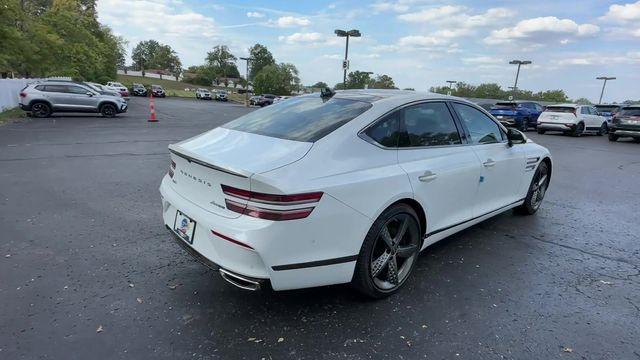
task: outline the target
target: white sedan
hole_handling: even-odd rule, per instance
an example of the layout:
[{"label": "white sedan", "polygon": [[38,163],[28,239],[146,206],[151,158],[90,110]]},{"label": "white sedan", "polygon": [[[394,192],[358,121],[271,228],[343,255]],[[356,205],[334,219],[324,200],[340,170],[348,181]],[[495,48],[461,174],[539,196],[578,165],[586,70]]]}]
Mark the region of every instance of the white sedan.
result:
[{"label": "white sedan", "polygon": [[559,131],[569,135],[578,136],[588,133],[592,133],[601,136],[608,133],[608,123],[606,118],[600,115],[596,108],[590,105],[566,104],[548,105],[540,115],[537,122],[537,132],[542,135],[547,131]]},{"label": "white sedan", "polygon": [[171,159],[169,170],[161,185],[164,223],[184,249],[212,268],[218,269],[226,281],[252,291],[269,284],[276,291],[351,282],[359,290],[374,298],[384,297],[398,290],[409,278],[420,250],[452,234],[512,208],[524,214],[534,214],[539,207],[549,184],[552,168],[551,157],[547,149],[530,141],[519,131],[505,128],[483,109],[463,99],[434,94],[394,90],[351,90],[301,96],[252,112],[224,125],[190,139],[169,146]]}]

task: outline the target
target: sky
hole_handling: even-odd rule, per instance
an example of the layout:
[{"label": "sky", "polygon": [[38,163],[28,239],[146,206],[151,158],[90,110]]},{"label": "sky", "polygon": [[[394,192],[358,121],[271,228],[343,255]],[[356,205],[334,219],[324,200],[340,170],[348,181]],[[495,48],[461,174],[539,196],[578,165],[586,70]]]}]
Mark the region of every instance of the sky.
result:
[{"label": "sky", "polygon": [[[398,87],[427,90],[432,86],[445,86],[448,79],[474,84],[493,82],[506,88],[514,84],[516,66],[507,63],[515,59],[533,61],[521,70],[517,88],[538,91],[563,88],[571,98],[585,97],[596,103],[603,85],[597,76],[614,76],[618,79],[608,82],[603,102],[640,100],[640,2],[540,0],[530,1],[446,1],[430,0],[360,1],[276,1],[118,0],[98,0],[98,19],[128,41],[128,52],[140,41],[154,39],[171,46],[179,55],[184,67],[202,64],[208,50],[223,43],[238,57],[247,56],[248,48],[257,42],[267,46],[278,62],[293,63],[299,70],[302,83],[308,86],[320,80],[332,85],[342,81],[342,63],[346,40],[335,36],[334,29],[359,29],[363,37],[351,39],[349,49],[350,69],[390,75]],[[244,64],[238,63],[239,71],[244,75]]]}]

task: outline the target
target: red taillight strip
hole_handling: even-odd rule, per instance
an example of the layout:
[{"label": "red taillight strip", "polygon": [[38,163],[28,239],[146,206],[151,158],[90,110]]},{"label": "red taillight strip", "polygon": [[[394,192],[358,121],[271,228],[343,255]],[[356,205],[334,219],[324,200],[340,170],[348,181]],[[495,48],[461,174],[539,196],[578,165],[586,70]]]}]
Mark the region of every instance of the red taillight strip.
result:
[{"label": "red taillight strip", "polygon": [[218,237],[235,244],[252,250],[256,250],[254,248],[249,245],[229,237],[213,230],[211,230],[211,233]]},{"label": "red taillight strip", "polygon": [[281,210],[261,208],[239,203],[229,199],[225,199],[227,209],[242,214],[249,216],[269,220],[280,221],[300,219],[308,217],[314,209],[314,207],[303,208],[287,210]]},{"label": "red taillight strip", "polygon": [[286,195],[268,194],[239,189],[225,185],[221,185],[224,194],[236,197],[241,199],[259,203],[275,205],[291,205],[304,204],[318,202],[321,198],[323,194],[322,192],[316,192],[296,194]]}]

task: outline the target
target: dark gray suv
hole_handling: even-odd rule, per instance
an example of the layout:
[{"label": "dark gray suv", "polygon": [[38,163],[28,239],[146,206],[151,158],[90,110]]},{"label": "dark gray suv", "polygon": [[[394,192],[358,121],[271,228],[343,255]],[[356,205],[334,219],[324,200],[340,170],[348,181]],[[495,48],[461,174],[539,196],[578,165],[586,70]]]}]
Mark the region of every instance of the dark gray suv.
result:
[{"label": "dark gray suv", "polygon": [[19,104],[20,108],[26,111],[31,112],[34,117],[47,117],[56,112],[69,112],[100,113],[106,117],[113,117],[120,113],[127,112],[127,102],[119,95],[115,96],[108,93],[102,93],[97,91],[93,88],[81,82],[61,81],[46,81],[27,85],[19,94]]}]

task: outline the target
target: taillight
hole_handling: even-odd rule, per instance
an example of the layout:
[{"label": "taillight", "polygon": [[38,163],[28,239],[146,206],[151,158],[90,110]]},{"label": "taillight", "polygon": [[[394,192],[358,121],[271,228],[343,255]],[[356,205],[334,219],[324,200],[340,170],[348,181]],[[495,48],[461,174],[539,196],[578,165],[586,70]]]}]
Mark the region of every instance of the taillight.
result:
[{"label": "taillight", "polygon": [[24,92],[20,92],[19,96],[24,98],[25,97],[28,95]]},{"label": "taillight", "polygon": [[174,171],[176,167],[176,163],[172,160],[171,159],[171,163],[168,173],[171,178],[173,178],[174,174]]},{"label": "taillight", "polygon": [[307,206],[301,207],[297,205],[317,203],[322,198],[323,192],[316,192],[284,195],[260,193],[239,189],[225,185],[221,185],[224,194],[237,199],[241,199],[250,202],[268,205],[274,205],[280,208],[264,207],[241,203],[232,199],[226,198],[225,202],[227,209],[245,215],[268,220],[279,221],[299,219],[308,217],[316,206]]}]

